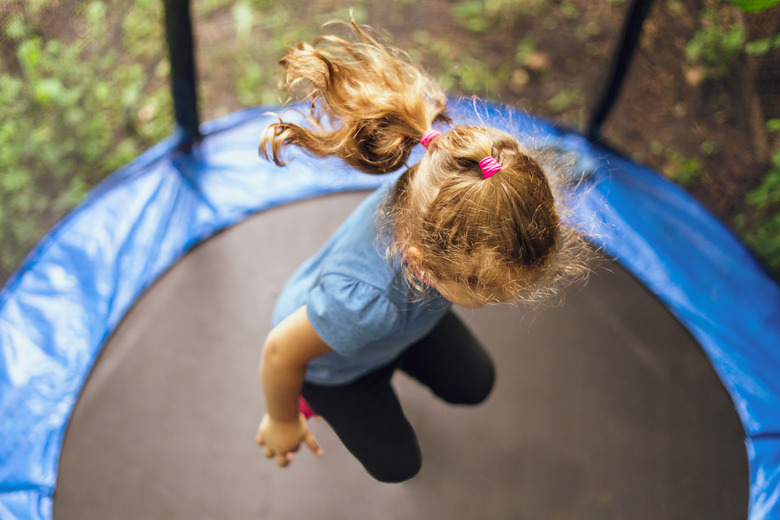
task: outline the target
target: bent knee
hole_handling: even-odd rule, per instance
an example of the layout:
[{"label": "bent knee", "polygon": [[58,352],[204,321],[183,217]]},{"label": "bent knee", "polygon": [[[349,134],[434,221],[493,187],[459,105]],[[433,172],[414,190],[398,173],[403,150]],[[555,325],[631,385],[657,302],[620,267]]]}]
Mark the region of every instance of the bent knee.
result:
[{"label": "bent knee", "polygon": [[391,463],[381,468],[366,468],[370,475],[378,481],[384,483],[401,483],[410,480],[418,474],[422,466],[422,460],[420,456],[409,457],[404,460],[395,460]]},{"label": "bent knee", "polygon": [[495,383],[495,371],[491,365],[488,369],[483,370],[479,376],[472,379],[467,383],[448,389],[444,392],[439,392],[437,395],[445,401],[452,404],[469,405],[478,405],[485,401],[491,393]]}]

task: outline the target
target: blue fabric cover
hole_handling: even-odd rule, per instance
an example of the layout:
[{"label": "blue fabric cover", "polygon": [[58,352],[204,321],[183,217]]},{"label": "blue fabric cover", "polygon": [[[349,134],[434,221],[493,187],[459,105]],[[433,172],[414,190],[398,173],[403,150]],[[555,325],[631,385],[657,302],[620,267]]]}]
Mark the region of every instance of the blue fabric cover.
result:
[{"label": "blue fabric cover", "polygon": [[[286,202],[332,192],[376,187],[384,179],[356,173],[335,159],[314,159],[293,151],[294,163],[283,171],[257,157],[257,144],[263,128],[272,120],[259,108],[240,112],[204,126],[205,140],[195,153],[178,152],[175,139],[162,142],[107,179],[45,237],[0,292],[0,519],[50,519],[62,440],[73,406],[103,343],[142,292],[194,245],[251,214]],[[451,103],[455,122],[488,121],[536,147],[558,147],[579,157],[575,167],[590,173],[576,188],[580,202],[573,208],[576,224],[598,237],[597,241],[652,290],[700,342],[729,392],[744,426],[751,477],[749,520],[780,519],[780,290],[733,235],[683,191],[656,174],[608,150],[515,109],[470,100]]]}]

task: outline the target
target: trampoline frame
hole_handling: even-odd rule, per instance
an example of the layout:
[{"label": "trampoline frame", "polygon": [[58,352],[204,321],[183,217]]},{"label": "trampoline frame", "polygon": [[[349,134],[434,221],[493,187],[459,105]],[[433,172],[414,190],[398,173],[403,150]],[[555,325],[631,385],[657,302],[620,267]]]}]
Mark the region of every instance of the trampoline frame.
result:
[{"label": "trampoline frame", "polygon": [[[177,133],[109,177],[42,239],[0,292],[0,424],[0,519],[51,519],[59,455],[67,423],[83,384],[102,346],[134,301],[163,273],[196,244],[253,213],[284,203],[321,194],[377,186],[378,179],[349,170],[335,161],[296,157],[303,167],[298,175],[268,176],[247,173],[246,157],[257,149],[238,139],[227,143],[226,137],[251,125],[263,125],[266,106],[244,111],[198,126],[193,64],[180,74],[191,75],[191,85],[184,87],[179,72],[172,71],[173,94],[189,100],[176,103]],[[525,139],[577,155],[579,167],[590,174],[575,190],[581,202],[573,208],[576,223],[600,239],[598,244],[655,293],[700,343],[733,400],[745,431],[751,482],[748,517],[752,520],[780,518],[780,354],[780,289],[751,254],[728,229],[679,187],[593,140],[498,104],[453,101],[453,120],[466,122],[477,112],[481,119],[508,123],[506,129]],[[608,98],[593,118],[586,135],[594,139],[612,104]],[[189,8],[188,0],[166,0],[166,8]],[[608,81],[608,91],[616,92],[614,81]]]}]

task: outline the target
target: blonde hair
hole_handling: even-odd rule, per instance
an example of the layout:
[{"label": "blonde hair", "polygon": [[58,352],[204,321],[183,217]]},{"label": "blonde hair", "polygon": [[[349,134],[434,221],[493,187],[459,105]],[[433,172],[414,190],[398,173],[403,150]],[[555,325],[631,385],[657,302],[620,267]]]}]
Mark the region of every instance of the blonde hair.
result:
[{"label": "blonde hair", "polygon": [[312,44],[300,43],[279,61],[286,70],[286,80],[289,92],[299,85],[307,89],[310,103],[309,128],[283,121],[269,126],[261,141],[260,153],[280,166],[285,164],[281,157],[281,150],[286,145],[297,145],[318,156],[338,156],[351,166],[366,173],[379,174],[395,171],[406,163],[409,154],[424,132],[435,121],[449,121],[445,114],[446,96],[439,86],[427,75],[409,63],[401,51],[384,47],[366,34],[353,20],[350,24],[360,41],[356,44],[333,36],[318,37]]},{"label": "blonde hair", "polygon": [[[471,301],[478,304],[538,299],[552,290],[563,279],[583,272],[582,263],[561,253],[582,248],[576,234],[562,226],[555,198],[543,168],[506,132],[479,126],[457,126],[431,141],[423,158],[402,175],[382,212],[392,229],[388,257],[405,257],[405,274],[410,285],[425,294],[431,287],[454,286]],[[403,52],[380,45],[352,21],[350,25],[360,41],[353,43],[331,36],[317,38],[312,45],[301,43],[279,61],[286,69],[289,88],[304,83],[308,86],[310,128],[282,121],[270,125],[261,139],[260,154],[282,166],[281,150],[292,143],[318,156],[336,155],[360,171],[374,174],[387,173],[404,165],[412,148],[419,143],[423,132],[439,121],[450,121],[446,114],[446,96],[439,86],[418,68],[410,64]],[[478,161],[492,155],[501,166],[501,171],[485,180]]]}]

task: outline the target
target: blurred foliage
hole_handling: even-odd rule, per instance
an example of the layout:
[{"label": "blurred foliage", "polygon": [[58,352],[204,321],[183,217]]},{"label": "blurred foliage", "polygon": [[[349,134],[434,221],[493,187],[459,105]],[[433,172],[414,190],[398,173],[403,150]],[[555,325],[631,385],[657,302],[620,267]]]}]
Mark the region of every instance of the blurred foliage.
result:
[{"label": "blurred foliage", "polygon": [[[235,96],[242,107],[282,102],[284,94],[280,89],[281,69],[277,64],[278,59],[285,54],[287,47],[301,41],[310,41],[321,34],[323,25],[334,20],[349,20],[350,12],[358,24],[366,23],[366,10],[357,0],[352,8],[337,8],[311,13],[303,19],[293,7],[267,0],[200,0],[193,3],[197,14],[207,25],[209,17],[218,18],[221,11],[229,12],[235,38],[224,38],[211,42],[208,61],[213,67],[209,74],[222,74],[226,81],[235,86]],[[207,81],[201,83],[205,91],[208,87]]]},{"label": "blurred foliage", "polygon": [[[650,144],[650,150],[652,154],[661,159],[661,170],[664,175],[684,187],[689,188],[693,187],[700,179],[702,171],[702,167],[700,159],[696,157],[687,157],[675,150],[664,146],[659,140],[653,140]],[[716,151],[717,144],[711,143],[702,144],[704,155],[713,155]]]},{"label": "blurred foliage", "polygon": [[[780,33],[764,38],[748,41],[746,22],[746,16],[765,16],[761,14],[745,14],[709,0],[700,14],[699,28],[685,47],[685,55],[689,66],[688,77],[697,79],[688,82],[695,86],[700,82],[708,81],[724,83],[733,82],[740,79],[739,68],[746,60],[759,58],[780,47]],[[751,215],[740,214],[734,220],[735,227],[741,238],[773,269],[780,269],[780,143],[772,152],[769,166],[759,187],[745,195],[745,203],[752,211]],[[689,187],[699,178],[701,166],[688,157],[668,163],[675,166],[671,172],[665,167],[664,172],[684,186]],[[778,4],[778,0],[765,1],[757,0],[732,0],[732,3],[747,13],[757,13]],[[767,129],[771,132],[780,132],[780,119],[767,121]],[[702,153],[707,156],[718,152],[705,142],[702,146]],[[697,73],[690,76],[691,69]]]},{"label": "blurred foliage", "polygon": [[746,35],[744,25],[739,21],[730,19],[730,13],[712,8],[704,9],[702,16],[702,25],[685,47],[685,54],[688,62],[701,68],[704,78],[717,80],[729,77],[734,63],[741,54],[746,42]]},{"label": "blurred foliage", "polygon": [[[482,94],[498,91],[504,84],[508,82],[512,72],[511,64],[502,64],[493,69],[484,58],[478,49],[464,49],[460,42],[455,38],[447,36],[438,38],[433,36],[426,31],[420,30],[414,33],[413,37],[418,49],[412,49],[408,52],[417,61],[426,60],[432,64],[431,73],[443,88],[448,91]],[[419,49],[424,49],[423,55]]]},{"label": "blurred foliage", "polygon": [[[524,16],[540,17],[548,13],[553,2],[546,0],[461,0],[453,5],[450,9],[450,13],[455,22],[468,31],[479,34],[502,29],[510,29],[514,27],[518,19]],[[561,4],[571,9],[573,5],[570,0],[561,0]]]},{"label": "blurred foliage", "polygon": [[581,106],[584,104],[585,97],[582,88],[578,85],[575,85],[561,90],[547,102],[548,107],[555,113],[562,113],[574,107]]},{"label": "blurred foliage", "polygon": [[758,56],[765,54],[775,48],[780,47],[780,35],[769,38],[747,41],[747,31],[742,17],[736,16],[732,9],[725,9],[714,4],[706,7],[700,14],[700,27],[685,47],[685,54],[688,64],[699,69],[702,79],[724,80],[734,76],[734,69],[739,60],[747,55]]},{"label": "blurred foliage", "polygon": [[[747,194],[746,202],[756,213],[749,218],[742,214],[737,217],[737,227],[745,240],[768,264],[771,269],[780,269],[780,139],[776,147],[773,151],[769,168],[767,173],[759,187]],[[772,119],[767,124],[768,130],[776,135],[780,134],[780,119]]]},{"label": "blurred foliage", "polygon": [[766,10],[779,3],[780,3],[780,0],[729,0],[732,4],[742,9],[747,12],[758,12]]},{"label": "blurred foliage", "polygon": [[[158,141],[171,131],[170,102],[167,93],[167,67],[161,59],[162,34],[159,4],[156,0],[139,0],[128,6],[124,2],[94,1],[74,4],[70,11],[56,13],[71,17],[79,32],[62,37],[54,37],[52,13],[64,3],[12,0],[11,16],[2,23],[4,52],[0,62],[0,239],[0,279],[4,279],[53,223],[82,199],[86,192],[106,175],[136,157],[141,150]],[[122,23],[112,23],[113,16],[122,16]]]}]

